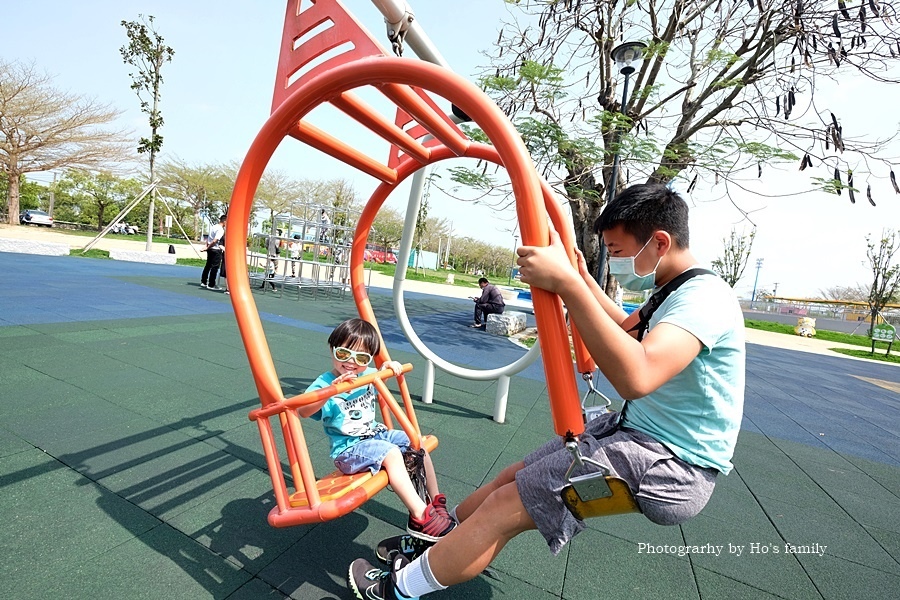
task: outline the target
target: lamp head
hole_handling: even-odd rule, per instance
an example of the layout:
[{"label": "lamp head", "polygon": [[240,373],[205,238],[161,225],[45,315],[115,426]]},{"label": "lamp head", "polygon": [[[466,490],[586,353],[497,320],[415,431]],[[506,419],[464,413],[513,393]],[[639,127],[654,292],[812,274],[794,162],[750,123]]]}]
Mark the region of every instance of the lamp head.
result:
[{"label": "lamp head", "polygon": [[612,49],[610,54],[621,74],[628,75],[632,74],[642,62],[647,45],[641,42],[625,42]]}]

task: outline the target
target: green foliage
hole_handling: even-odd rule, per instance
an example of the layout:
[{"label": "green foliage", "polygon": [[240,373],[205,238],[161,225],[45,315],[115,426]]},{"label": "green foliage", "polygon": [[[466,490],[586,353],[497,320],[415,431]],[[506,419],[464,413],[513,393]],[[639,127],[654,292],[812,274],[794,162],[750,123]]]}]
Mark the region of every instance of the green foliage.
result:
[{"label": "green foliage", "polygon": [[742,276],[750,257],[756,233],[755,227],[748,236],[740,235],[733,228],[729,238],[723,240],[723,254],[712,261],[711,265],[714,271],[733,288]]},{"label": "green foliage", "polygon": [[157,133],[164,123],[158,104],[161,86],[163,82],[162,71],[163,63],[171,62],[175,51],[164,43],[164,38],[154,29],[154,17],[151,15],[146,18],[139,14],[140,21],[121,21],[121,25],[125,28],[129,43],[119,50],[125,64],[133,67],[137,70],[129,74],[132,80],[131,88],[140,100],[141,111],[148,115],[151,132],[151,138],[141,137],[137,148],[139,153],[150,152],[152,162],[154,155],[162,148],[163,137]]},{"label": "green foliage", "polygon": [[518,86],[518,80],[512,77],[502,76],[487,76],[482,78],[478,81],[479,85],[487,92],[492,92],[507,93],[515,91]]},{"label": "green foliage", "polygon": [[[868,336],[844,333],[825,330],[818,328],[815,338],[831,342],[866,347],[871,347],[871,340]],[[794,327],[793,325],[767,321],[749,319],[745,319],[745,326],[748,328],[795,336]],[[876,342],[876,348],[886,349],[888,344],[884,342]]]},{"label": "green foliage", "polygon": [[854,193],[860,191],[844,183],[837,179],[832,178],[810,177],[814,187],[820,191],[827,193],[838,195],[845,189],[853,189]]},{"label": "green foliage", "polygon": [[625,133],[620,136],[618,144],[619,152],[630,159],[640,162],[651,163],[656,160],[660,153],[659,143],[655,135],[651,134],[647,135],[637,135],[629,133]]},{"label": "green foliage", "polygon": [[451,181],[461,185],[480,190],[489,190],[494,188],[496,184],[493,178],[483,170],[479,170],[466,167],[451,167],[449,170]]},{"label": "green foliage", "polygon": [[740,58],[735,54],[726,50],[721,49],[717,46],[708,51],[706,58],[706,66],[712,66],[718,64],[726,67],[730,67],[736,63]]},{"label": "green foliage", "polygon": [[[57,204],[61,220],[68,220],[93,225],[99,229],[108,224],[129,201],[141,193],[142,186],[137,180],[120,178],[108,172],[93,173],[81,170],[69,169],[57,185]],[[133,221],[134,215],[130,215],[125,219]]]},{"label": "green foliage", "polygon": [[670,42],[663,40],[656,41],[652,40],[644,40],[647,45],[647,47],[644,52],[644,60],[648,61],[657,56],[664,58],[669,50]]},{"label": "green foliage", "polygon": [[80,248],[74,248],[70,250],[70,256],[73,256],[87,258],[106,259],[110,259],[109,252],[110,251],[93,248],[84,253]]},{"label": "green foliage", "polygon": [[758,142],[748,142],[731,139],[729,141],[734,143],[734,147],[741,152],[749,155],[761,162],[782,161],[796,161],[800,158],[790,151]]},{"label": "green foliage", "polygon": [[519,76],[526,82],[533,85],[541,85],[558,86],[563,83],[563,70],[550,64],[542,64],[533,60],[524,60],[519,70]]},{"label": "green foliage", "polygon": [[892,363],[900,363],[900,355],[896,354],[887,354],[873,353],[869,350],[859,350],[840,348],[831,348],[832,351],[853,357]]},{"label": "green foliage", "polygon": [[206,259],[190,258],[176,258],[176,264],[179,265],[189,266],[204,267],[206,263]]},{"label": "green foliage", "polygon": [[744,81],[741,77],[734,78],[717,80],[711,84],[713,88],[718,89],[725,89],[735,87],[742,87],[746,85]]},{"label": "green foliage", "polygon": [[[21,212],[27,209],[47,209],[49,205],[49,188],[39,183],[27,180],[23,174],[19,179],[19,208]],[[6,206],[8,202],[8,175],[0,170],[0,207]]]},{"label": "green foliage", "polygon": [[469,139],[475,142],[492,145],[490,140],[481,128],[467,123],[463,123],[459,126]]}]

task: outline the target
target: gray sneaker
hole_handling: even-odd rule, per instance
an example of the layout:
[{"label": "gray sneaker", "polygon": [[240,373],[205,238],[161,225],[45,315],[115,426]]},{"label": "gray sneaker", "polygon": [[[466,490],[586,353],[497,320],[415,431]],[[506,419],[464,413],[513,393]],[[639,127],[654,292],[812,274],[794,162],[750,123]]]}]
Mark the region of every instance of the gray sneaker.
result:
[{"label": "gray sneaker", "polygon": [[422,555],[434,542],[426,541],[408,534],[398,535],[383,540],[377,545],[375,553],[378,560],[385,564],[390,564],[395,556],[401,555],[405,556],[409,562]]}]

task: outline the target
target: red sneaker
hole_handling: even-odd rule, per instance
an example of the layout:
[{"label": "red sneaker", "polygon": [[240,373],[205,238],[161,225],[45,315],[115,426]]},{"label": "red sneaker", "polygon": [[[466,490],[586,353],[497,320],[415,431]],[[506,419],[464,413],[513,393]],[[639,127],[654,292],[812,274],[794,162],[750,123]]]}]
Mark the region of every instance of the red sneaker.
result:
[{"label": "red sneaker", "polygon": [[435,542],[455,528],[456,524],[447,516],[441,515],[431,503],[426,508],[426,510],[422,520],[417,520],[411,514],[408,520],[407,528],[407,532],[411,535],[420,539]]},{"label": "red sneaker", "polygon": [[447,505],[447,500],[445,494],[438,494],[432,499],[431,504],[435,509],[438,514],[443,516],[455,522],[455,521],[450,514]]}]

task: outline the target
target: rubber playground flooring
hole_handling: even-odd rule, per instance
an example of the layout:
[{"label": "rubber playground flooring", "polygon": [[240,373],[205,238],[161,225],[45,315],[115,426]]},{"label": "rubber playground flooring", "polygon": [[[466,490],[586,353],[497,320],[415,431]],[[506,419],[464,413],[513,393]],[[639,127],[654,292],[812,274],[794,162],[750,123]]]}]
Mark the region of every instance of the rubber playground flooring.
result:
[{"label": "rubber playground flooring", "polygon": [[[349,598],[345,574],[354,557],[371,557],[378,539],[401,532],[407,516],[397,497],[385,491],[353,514],[325,524],[274,530],[265,521],[274,499],[256,427],[246,416],[259,403],[227,296],[198,288],[199,269],[74,258],[0,253],[0,551],[0,598],[180,599]],[[433,598],[695,599],[760,598],[897,598],[900,585],[900,413],[900,368],[749,344],[745,417],[731,475],[719,478],[713,498],[700,515],[681,526],[661,528],[637,514],[596,520],[555,558],[539,534],[531,532],[514,540],[493,564],[500,581],[483,576]],[[491,421],[495,384],[462,380],[437,371],[434,404],[416,403],[421,426],[441,440],[434,458],[443,491],[455,502],[553,434],[540,363],[512,379],[506,425]],[[255,295],[285,393],[301,390],[328,366],[326,337],[337,321],[356,315],[352,300],[264,295]],[[509,342],[469,328],[471,302],[411,294],[406,299],[416,333],[441,356],[458,363],[486,367],[509,363],[524,351]],[[399,332],[387,290],[369,292],[393,357],[416,366],[409,380],[414,394],[421,393],[424,362]],[[318,475],[332,470],[321,428],[314,422],[304,428]]]}]

